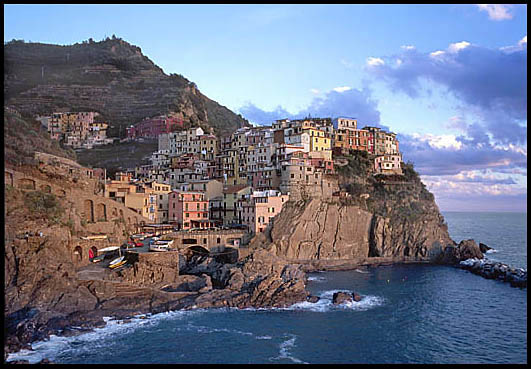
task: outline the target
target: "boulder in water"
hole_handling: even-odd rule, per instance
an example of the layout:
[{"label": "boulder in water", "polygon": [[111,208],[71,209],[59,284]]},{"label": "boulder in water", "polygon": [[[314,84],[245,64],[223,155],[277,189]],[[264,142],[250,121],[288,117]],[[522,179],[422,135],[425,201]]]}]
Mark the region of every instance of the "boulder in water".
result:
[{"label": "boulder in water", "polygon": [[351,294],[347,292],[336,292],[333,294],[333,298],[332,300],[334,304],[340,304],[346,302],[352,302],[353,298],[352,294]]},{"label": "boulder in water", "polygon": [[317,303],[320,299],[320,297],[312,295],[308,295],[307,297],[307,301],[311,303]]},{"label": "boulder in water", "polygon": [[484,254],[489,250],[493,249],[492,248],[483,243],[480,242],[479,245],[480,251]]}]

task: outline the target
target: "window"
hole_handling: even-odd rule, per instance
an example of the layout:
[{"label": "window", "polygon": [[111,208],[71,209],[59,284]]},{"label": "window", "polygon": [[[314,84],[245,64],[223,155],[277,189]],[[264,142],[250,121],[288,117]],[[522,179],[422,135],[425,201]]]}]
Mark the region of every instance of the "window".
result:
[{"label": "window", "polygon": [[185,217],[188,218],[189,218],[189,213],[185,213]]}]

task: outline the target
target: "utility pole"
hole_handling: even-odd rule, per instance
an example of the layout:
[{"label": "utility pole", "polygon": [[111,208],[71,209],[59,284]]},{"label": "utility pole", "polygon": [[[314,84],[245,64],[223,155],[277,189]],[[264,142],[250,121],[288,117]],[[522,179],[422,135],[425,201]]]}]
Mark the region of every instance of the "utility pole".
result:
[{"label": "utility pole", "polygon": [[106,185],[106,168],[104,168],[104,184],[103,197],[105,197]]}]

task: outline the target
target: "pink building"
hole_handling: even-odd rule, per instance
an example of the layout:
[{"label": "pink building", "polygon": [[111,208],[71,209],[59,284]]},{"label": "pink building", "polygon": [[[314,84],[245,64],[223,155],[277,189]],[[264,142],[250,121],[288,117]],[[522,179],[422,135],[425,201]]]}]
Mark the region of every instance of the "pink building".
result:
[{"label": "pink building", "polygon": [[182,128],[184,123],[181,118],[173,117],[159,116],[157,117],[145,119],[139,123],[134,126],[126,128],[126,138],[147,137],[157,138],[160,134],[172,132],[174,128],[178,127]]},{"label": "pink building", "polygon": [[169,205],[169,222],[178,225],[180,229],[203,228],[209,228],[214,226],[214,222],[209,221],[209,203],[205,197],[205,193],[201,192],[183,191],[172,191],[169,195],[168,201]]},{"label": "pink building", "polygon": [[289,199],[289,195],[282,195],[279,191],[273,190],[269,190],[260,192],[256,191],[252,194],[247,196],[245,200],[240,200],[238,203],[238,212],[243,224],[247,225],[249,232],[256,234],[264,231],[272,221],[275,216],[281,212],[283,206]]}]

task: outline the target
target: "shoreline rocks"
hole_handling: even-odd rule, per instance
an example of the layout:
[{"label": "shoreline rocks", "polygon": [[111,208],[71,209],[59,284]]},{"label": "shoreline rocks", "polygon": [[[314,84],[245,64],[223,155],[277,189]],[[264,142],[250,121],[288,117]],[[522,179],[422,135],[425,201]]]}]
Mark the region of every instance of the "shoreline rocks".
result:
[{"label": "shoreline rocks", "polygon": [[353,302],[353,301],[357,302],[361,301],[361,296],[358,294],[354,292],[352,293],[340,291],[341,292],[334,292],[332,300],[333,304],[341,304],[347,302]]},{"label": "shoreline rocks", "polygon": [[487,279],[494,279],[510,283],[511,287],[527,288],[527,270],[520,268],[513,268],[503,263],[481,258],[472,258],[461,261],[458,266],[462,269],[468,270],[474,274],[479,275]]}]

